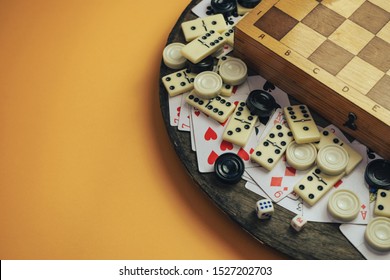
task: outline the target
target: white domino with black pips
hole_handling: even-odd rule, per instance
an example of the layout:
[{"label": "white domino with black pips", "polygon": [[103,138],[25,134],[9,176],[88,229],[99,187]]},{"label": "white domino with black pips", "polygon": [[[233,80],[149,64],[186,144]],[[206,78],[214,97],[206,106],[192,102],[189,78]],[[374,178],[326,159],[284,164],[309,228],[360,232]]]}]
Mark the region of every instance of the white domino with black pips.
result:
[{"label": "white domino with black pips", "polygon": [[211,118],[223,124],[233,112],[236,106],[232,103],[224,98],[220,96],[210,99],[204,99],[198,96],[192,91],[186,98],[186,102],[190,105],[198,109],[207,115]]},{"label": "white domino with black pips", "polygon": [[314,166],[293,188],[294,192],[299,196],[308,204],[312,206],[316,203],[343,177],[345,173],[342,173],[338,175],[329,175],[321,171],[318,166]]},{"label": "white domino with black pips", "polygon": [[221,33],[225,31],[228,27],[224,18],[223,14],[218,14],[183,22],[181,25],[182,30],[186,41],[189,42],[195,39],[205,33],[211,30],[214,30]]},{"label": "white domino with black pips", "polygon": [[184,57],[190,61],[195,64],[199,62],[203,59],[212,54],[221,48],[222,48],[227,39],[223,37],[220,33],[214,30],[210,30],[194,40],[187,44],[182,48],[181,52]]},{"label": "white domino with black pips", "polygon": [[390,190],[378,189],[377,194],[375,207],[374,212],[375,215],[380,216],[390,217]]},{"label": "white domino with black pips", "polygon": [[289,128],[282,124],[276,124],[271,130],[265,138],[264,137],[251,155],[251,159],[259,164],[263,167],[268,170],[272,170],[273,168],[283,155],[284,154],[289,143],[294,140],[291,132]]},{"label": "white domino with black pips", "polygon": [[230,28],[221,32],[221,34],[225,39],[226,37],[226,42],[229,46],[234,47],[234,28],[232,28],[234,27]]},{"label": "white domino with black pips", "polygon": [[183,69],[178,71],[162,77],[162,81],[168,93],[171,97],[187,92],[193,89],[194,87],[194,80],[196,76],[196,74],[190,72],[186,69]]},{"label": "white domino with black pips", "polygon": [[340,146],[344,148],[344,150],[348,153],[349,159],[348,163],[345,169],[345,174],[347,175],[351,173],[354,169],[362,160],[362,156],[355,150],[350,146],[337,137],[334,133],[327,129],[323,129],[320,134],[321,134],[319,142],[314,143],[314,144],[319,151],[320,149],[324,147],[331,144],[335,144]]},{"label": "white domino with black pips", "polygon": [[258,119],[258,115],[252,115],[247,107],[245,102],[240,102],[237,106],[230,119],[224,131],[223,135],[223,139],[229,142],[237,145],[243,147],[245,146],[251,134]]},{"label": "white domino with black pips", "polygon": [[300,144],[316,142],[320,140],[320,133],[312,116],[307,106],[302,104],[298,105],[289,106],[284,108],[284,115],[289,127],[293,134],[295,139],[296,143]]}]

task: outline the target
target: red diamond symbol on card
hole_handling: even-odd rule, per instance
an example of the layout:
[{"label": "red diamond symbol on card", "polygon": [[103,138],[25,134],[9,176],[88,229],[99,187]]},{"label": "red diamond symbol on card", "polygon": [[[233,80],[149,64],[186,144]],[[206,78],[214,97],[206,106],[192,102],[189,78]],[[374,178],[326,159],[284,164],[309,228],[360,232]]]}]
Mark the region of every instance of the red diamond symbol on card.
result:
[{"label": "red diamond symbol on card", "polygon": [[271,180],[271,184],[269,185],[273,187],[277,186],[275,187],[280,187],[282,183],[283,177],[272,177]]},{"label": "red diamond symbol on card", "polygon": [[340,180],[333,186],[336,188],[340,186],[343,182],[344,181]]},{"label": "red diamond symbol on card", "polygon": [[285,172],[285,174],[283,175],[288,176],[296,176],[296,169],[292,167],[286,167]]},{"label": "red diamond symbol on card", "polygon": [[363,210],[366,208],[365,204],[362,204],[361,207]]},{"label": "red diamond symbol on card", "polygon": [[283,190],[286,191],[288,190],[288,187],[284,187]]}]

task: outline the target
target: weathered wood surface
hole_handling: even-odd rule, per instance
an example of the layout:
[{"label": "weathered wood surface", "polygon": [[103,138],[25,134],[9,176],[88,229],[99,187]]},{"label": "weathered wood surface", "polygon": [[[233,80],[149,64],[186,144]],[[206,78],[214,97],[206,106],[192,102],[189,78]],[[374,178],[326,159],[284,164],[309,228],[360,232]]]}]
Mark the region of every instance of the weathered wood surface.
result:
[{"label": "weathered wood surface", "polygon": [[[160,79],[159,93],[161,110],[168,134],[177,154],[193,180],[206,195],[214,202],[216,206],[256,239],[296,259],[363,259],[362,255],[354,248],[339,230],[339,224],[315,223],[310,221],[303,231],[297,233],[290,226],[290,222],[295,214],[275,204],[275,212],[271,220],[259,221],[254,210],[256,201],[260,199],[260,196],[246,189],[244,179],[235,185],[226,185],[217,180],[213,173],[199,173],[197,168],[196,155],[191,149],[189,133],[180,131],[175,127],[170,127],[168,95]],[[191,12],[191,8],[201,0],[195,0],[185,9],[168,37],[167,44],[173,42],[184,42],[180,27],[180,22],[196,18]],[[160,77],[172,72],[161,62]],[[320,120],[313,111],[314,116],[320,124],[325,124],[324,120]]]}]

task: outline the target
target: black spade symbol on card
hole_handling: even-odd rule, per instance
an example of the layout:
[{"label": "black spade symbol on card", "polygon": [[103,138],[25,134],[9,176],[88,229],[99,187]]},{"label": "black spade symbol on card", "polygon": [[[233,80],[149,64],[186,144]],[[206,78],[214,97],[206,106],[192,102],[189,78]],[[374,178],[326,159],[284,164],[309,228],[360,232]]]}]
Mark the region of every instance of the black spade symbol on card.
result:
[{"label": "black spade symbol on card", "polygon": [[274,84],[270,83],[272,82],[266,81],[264,85],[263,86],[263,90],[271,92],[273,90],[275,90],[275,88]]}]

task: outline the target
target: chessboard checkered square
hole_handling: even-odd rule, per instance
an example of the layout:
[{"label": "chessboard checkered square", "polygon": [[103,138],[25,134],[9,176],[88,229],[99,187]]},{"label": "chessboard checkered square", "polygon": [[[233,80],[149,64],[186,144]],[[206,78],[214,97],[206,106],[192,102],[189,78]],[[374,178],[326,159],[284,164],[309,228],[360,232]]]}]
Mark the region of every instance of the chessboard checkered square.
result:
[{"label": "chessboard checkered square", "polygon": [[390,1],[388,0],[369,0],[370,2],[387,11],[388,12],[390,12]]},{"label": "chessboard checkered square", "polygon": [[326,40],[308,59],[330,73],[335,76],[345,65],[351,61],[354,56],[353,54],[342,48],[331,41],[330,40]]},{"label": "chessboard checkered square", "polygon": [[[389,43],[390,43],[390,22],[388,22],[377,34],[378,37],[384,40]],[[389,2],[390,4],[390,1]]]},{"label": "chessboard checkered square", "polygon": [[295,27],[280,40],[283,44],[287,45],[306,58],[308,58],[326,39],[325,37],[310,28],[302,23],[298,23]]},{"label": "chessboard checkered square", "polygon": [[302,21],[303,23],[324,36],[328,37],[330,35],[344,22],[345,18],[328,8],[323,5],[317,5],[312,12],[307,15]]},{"label": "chessboard checkered square", "polygon": [[361,58],[379,69],[384,72],[387,72],[390,68],[390,43],[387,42],[378,37],[374,37],[362,50],[358,55]]},{"label": "chessboard checkered square", "polygon": [[364,47],[374,36],[373,34],[362,27],[351,21],[347,19],[340,26],[337,30],[327,38],[343,48],[356,55],[361,51]]},{"label": "chessboard checkered square", "polygon": [[390,110],[390,94],[383,94],[383,92],[388,92],[390,88],[390,75],[386,74],[380,80],[370,91],[367,95],[370,98],[387,109]]},{"label": "chessboard checkered square", "polygon": [[300,21],[316,7],[320,1],[314,0],[309,0],[301,1],[299,4],[299,9],[296,8],[297,5],[296,0],[280,0],[275,6],[287,14]]},{"label": "chessboard checkered square", "polygon": [[375,34],[379,32],[390,20],[390,13],[375,5],[370,2],[365,2],[355,11],[349,19],[359,25],[371,32]]},{"label": "chessboard checkered square", "polygon": [[322,0],[321,3],[332,10],[345,17],[345,18],[349,18],[366,0],[344,0],[340,1],[330,0]]},{"label": "chessboard checkered square", "polygon": [[366,95],[377,82],[383,77],[384,73],[378,69],[367,62],[356,56],[337,74],[337,77],[346,83],[350,85],[363,94]]},{"label": "chessboard checkered square", "polygon": [[[298,21],[289,15],[279,9],[275,7],[273,7],[263,15],[258,21],[254,23],[254,25],[272,37],[278,40],[282,39],[298,22]],[[283,22],[283,24],[279,23]]]}]

